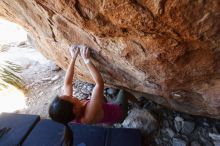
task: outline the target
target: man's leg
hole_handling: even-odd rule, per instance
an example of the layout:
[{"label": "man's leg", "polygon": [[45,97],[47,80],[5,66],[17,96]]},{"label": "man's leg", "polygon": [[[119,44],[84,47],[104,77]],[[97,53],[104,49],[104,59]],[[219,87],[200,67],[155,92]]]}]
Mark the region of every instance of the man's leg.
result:
[{"label": "man's leg", "polygon": [[124,112],[123,119],[124,121],[124,119],[127,115],[128,109],[128,103],[127,92],[125,90],[121,89],[118,94],[116,99],[113,103],[118,105],[121,106]]}]

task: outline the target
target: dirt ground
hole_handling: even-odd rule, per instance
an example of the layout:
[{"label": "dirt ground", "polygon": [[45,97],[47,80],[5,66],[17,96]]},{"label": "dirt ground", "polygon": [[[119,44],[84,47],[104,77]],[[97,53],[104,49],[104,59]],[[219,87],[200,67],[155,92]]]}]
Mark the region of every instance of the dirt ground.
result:
[{"label": "dirt ground", "polygon": [[57,95],[63,94],[62,93],[62,89],[64,74],[65,74],[63,70],[55,71],[53,71],[53,66],[56,66],[51,62],[49,61],[42,64],[43,63],[36,62],[35,64],[31,64],[29,67],[22,72],[21,76],[25,84],[27,91],[25,94],[26,98],[26,103],[28,107],[25,109],[19,111],[19,113],[34,114],[39,115],[43,118],[48,118],[48,110],[49,104],[53,98]]}]

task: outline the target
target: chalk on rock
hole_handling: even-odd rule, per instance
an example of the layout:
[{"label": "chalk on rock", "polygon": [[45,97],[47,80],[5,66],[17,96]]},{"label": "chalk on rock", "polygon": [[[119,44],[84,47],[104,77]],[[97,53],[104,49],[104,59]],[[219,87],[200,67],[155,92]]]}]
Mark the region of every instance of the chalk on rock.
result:
[{"label": "chalk on rock", "polygon": [[135,128],[139,129],[148,134],[156,130],[157,129],[157,125],[158,125],[157,121],[152,114],[145,109],[139,110],[141,109],[132,109],[131,111],[126,118],[123,123],[122,122],[123,127],[128,128]]}]

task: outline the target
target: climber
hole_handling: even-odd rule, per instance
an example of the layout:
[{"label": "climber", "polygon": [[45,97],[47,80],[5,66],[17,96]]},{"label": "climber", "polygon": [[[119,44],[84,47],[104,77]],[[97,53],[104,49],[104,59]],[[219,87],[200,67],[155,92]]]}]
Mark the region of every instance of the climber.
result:
[{"label": "climber", "polygon": [[[65,125],[65,132],[64,141],[71,144],[71,139],[70,139],[72,131],[69,128],[67,123],[72,122],[87,124],[91,124],[102,123],[111,124],[123,121],[127,114],[128,106],[128,98],[130,99],[135,98],[133,95],[126,91],[122,90],[119,91],[116,101],[113,103],[105,103],[104,100],[103,89],[104,91],[104,82],[101,75],[90,59],[90,55],[89,48],[83,45],[70,46],[71,61],[66,73],[64,83],[64,93],[62,96],[58,96],[54,99],[50,105],[49,110],[49,115],[52,120],[59,122]],[[79,52],[95,83],[95,86],[93,90],[91,95],[90,100],[80,100],[72,95],[73,89],[72,84],[74,73],[74,68],[75,62]],[[69,134],[69,139],[68,137]]]}]

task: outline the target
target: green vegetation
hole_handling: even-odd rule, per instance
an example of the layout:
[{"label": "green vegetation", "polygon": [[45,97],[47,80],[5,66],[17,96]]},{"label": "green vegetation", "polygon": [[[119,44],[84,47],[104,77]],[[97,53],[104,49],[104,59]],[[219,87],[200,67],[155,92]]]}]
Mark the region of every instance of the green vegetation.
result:
[{"label": "green vegetation", "polygon": [[20,77],[19,77],[15,74],[21,72],[22,68],[20,66],[13,63],[9,61],[3,61],[1,62],[0,63],[0,90],[1,90],[8,87],[9,84],[14,86],[18,88],[19,89],[23,89],[24,87],[24,85]]}]

